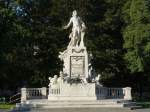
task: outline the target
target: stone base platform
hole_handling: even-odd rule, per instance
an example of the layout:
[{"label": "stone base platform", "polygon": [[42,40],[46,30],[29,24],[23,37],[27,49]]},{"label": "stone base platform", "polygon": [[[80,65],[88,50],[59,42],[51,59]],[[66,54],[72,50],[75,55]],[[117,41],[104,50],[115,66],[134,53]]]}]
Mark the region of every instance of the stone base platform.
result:
[{"label": "stone base platform", "polygon": [[24,109],[39,108],[43,109],[41,108],[120,108],[133,106],[136,104],[133,102],[127,101],[120,99],[112,99],[106,100],[108,99],[103,100],[91,101],[81,101],[83,100],[79,101],[65,101],[67,100],[63,101],[64,100],[60,101],[61,100],[57,101],[56,100],[54,101],[50,101],[46,99],[41,99],[43,100],[28,100],[25,102],[20,103],[16,104],[16,107],[21,110],[21,109],[25,110]]}]

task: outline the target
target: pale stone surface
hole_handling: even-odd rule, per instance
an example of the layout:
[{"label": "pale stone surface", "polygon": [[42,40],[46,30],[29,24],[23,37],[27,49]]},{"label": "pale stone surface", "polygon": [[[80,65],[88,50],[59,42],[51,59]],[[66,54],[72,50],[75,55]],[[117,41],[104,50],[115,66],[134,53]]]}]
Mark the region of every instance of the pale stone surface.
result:
[{"label": "pale stone surface", "polygon": [[41,93],[42,95],[42,99],[45,99],[47,95],[47,88],[46,87],[42,87]]},{"label": "pale stone surface", "polygon": [[72,25],[70,24],[73,24],[72,31],[69,36],[69,37],[71,40],[69,44],[69,46],[80,46],[84,47],[84,42],[83,41],[85,33],[85,31],[86,27],[84,22],[82,20],[77,14],[77,12],[78,11],[74,10],[71,18],[70,19],[69,23],[65,26],[64,25],[64,29],[66,29]]},{"label": "pale stone surface", "polygon": [[82,20],[77,14],[77,12],[78,11],[74,10],[71,18],[70,19],[69,23],[65,26],[64,25],[64,29],[66,29],[70,27],[72,24],[72,31],[69,36],[69,38],[71,38],[70,42],[66,50],[60,53],[59,57],[64,63],[63,69],[64,79],[67,78],[78,78],[82,79],[85,83],[87,83],[87,79],[94,80],[95,80],[94,72],[92,71],[94,71],[91,64],[92,54],[88,55],[86,48],[84,45],[84,36],[86,31],[86,27],[84,22]]},{"label": "pale stone surface", "polygon": [[124,92],[124,99],[127,100],[132,100],[131,89],[131,87],[125,87],[127,88],[123,88]]},{"label": "pale stone surface", "polygon": [[[136,104],[131,102],[125,101],[122,99],[114,99],[108,100],[110,99],[98,100],[50,100],[52,101],[44,99],[43,100],[39,99],[40,100],[28,100],[28,103],[23,103],[25,104],[21,103],[23,104],[17,103],[18,110],[19,109],[24,109],[39,108],[44,109],[61,108],[105,108],[103,107],[112,108],[120,108],[133,106]],[[23,108],[20,108],[21,107]]]},{"label": "pale stone surface", "polygon": [[71,84],[63,83],[65,84],[61,84],[60,87],[59,89],[58,87],[57,93],[59,90],[59,94],[55,93],[57,94],[50,94],[49,93],[48,100],[89,100],[87,101],[92,100],[96,100],[97,98],[95,92],[95,84],[84,84],[86,85],[82,84]]},{"label": "pale stone surface", "polygon": [[101,78],[101,75],[99,73],[98,76],[96,78],[96,83],[99,84],[101,84],[99,82]]},{"label": "pale stone surface", "polygon": [[57,81],[60,85],[61,84],[64,82],[64,75],[62,71],[60,71],[60,76],[59,76]]},{"label": "pale stone surface", "polygon": [[21,88],[21,102],[23,102],[27,100],[27,92],[26,88]]},{"label": "pale stone surface", "polygon": [[79,75],[82,80],[83,78],[83,80],[89,77],[89,69],[88,62],[89,64],[88,59],[88,54],[86,48],[87,47],[68,47],[67,50],[63,51],[65,52],[60,53],[59,57],[64,63],[64,65],[63,72],[66,77],[74,78],[78,76]]}]

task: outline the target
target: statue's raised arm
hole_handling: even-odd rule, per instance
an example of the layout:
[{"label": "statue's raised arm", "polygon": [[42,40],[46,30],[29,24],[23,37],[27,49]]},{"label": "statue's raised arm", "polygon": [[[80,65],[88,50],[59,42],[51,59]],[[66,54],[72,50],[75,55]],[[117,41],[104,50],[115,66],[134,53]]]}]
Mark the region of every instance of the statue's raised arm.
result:
[{"label": "statue's raised arm", "polygon": [[70,27],[72,23],[72,19],[71,18],[69,22],[65,27],[64,25],[64,29],[68,29],[68,27]]},{"label": "statue's raised arm", "polygon": [[71,18],[70,19],[69,23],[65,26],[64,25],[64,29],[68,29],[72,24],[72,31],[69,36],[70,39],[71,37],[71,40],[69,44],[69,46],[75,46],[73,47],[80,46],[84,46],[83,38],[84,38],[85,31],[86,27],[85,24],[77,14],[77,12],[78,11],[74,10]]}]

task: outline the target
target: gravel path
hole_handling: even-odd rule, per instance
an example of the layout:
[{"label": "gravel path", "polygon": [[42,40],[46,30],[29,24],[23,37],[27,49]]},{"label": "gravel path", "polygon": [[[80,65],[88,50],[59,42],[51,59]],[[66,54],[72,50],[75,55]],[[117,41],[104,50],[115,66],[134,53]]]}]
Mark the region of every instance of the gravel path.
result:
[{"label": "gravel path", "polygon": [[[11,112],[150,112],[150,109],[138,109],[132,110],[125,108],[70,108],[72,109],[65,108],[61,109],[60,108],[56,109],[35,109],[28,111],[8,111]],[[0,111],[1,112],[9,112],[7,111]]]},{"label": "gravel path", "polygon": [[8,110],[6,110],[0,109],[0,112],[8,112]]}]

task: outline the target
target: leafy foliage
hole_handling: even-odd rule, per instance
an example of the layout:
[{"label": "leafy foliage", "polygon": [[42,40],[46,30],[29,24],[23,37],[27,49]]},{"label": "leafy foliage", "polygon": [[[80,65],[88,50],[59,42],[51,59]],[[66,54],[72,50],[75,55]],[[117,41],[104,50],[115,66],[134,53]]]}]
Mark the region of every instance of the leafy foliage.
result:
[{"label": "leafy foliage", "polygon": [[[89,52],[93,54],[94,59],[91,61],[97,73],[102,73],[102,82],[107,86],[132,86],[134,89],[143,87],[142,85],[149,86],[147,85],[150,81],[149,72],[150,58],[150,10],[150,4],[148,0],[13,0],[9,1],[0,1],[0,72],[0,81],[1,89],[14,89],[25,86],[33,87],[48,86],[48,77],[59,73],[62,68],[62,62],[58,58],[59,52],[65,50],[69,41],[68,35],[70,30],[65,31],[61,28],[67,23],[69,18],[72,14],[72,10],[76,9],[88,28],[84,40]],[[140,82],[141,78],[146,82]]]},{"label": "leafy foliage", "polygon": [[146,3],[145,0],[132,0],[132,2],[130,2],[130,6],[129,10],[126,14],[128,15],[128,20],[126,17],[125,20],[127,25],[126,26],[123,33],[124,39],[124,49],[125,47],[127,51],[125,55],[125,60],[127,60],[128,67],[131,71],[132,72],[143,72],[149,69],[146,67],[148,67],[150,63],[149,62],[149,57],[150,59],[149,53],[150,51],[147,49],[149,49],[150,35],[150,23],[149,19],[150,15],[149,10],[147,5],[146,7]]}]

